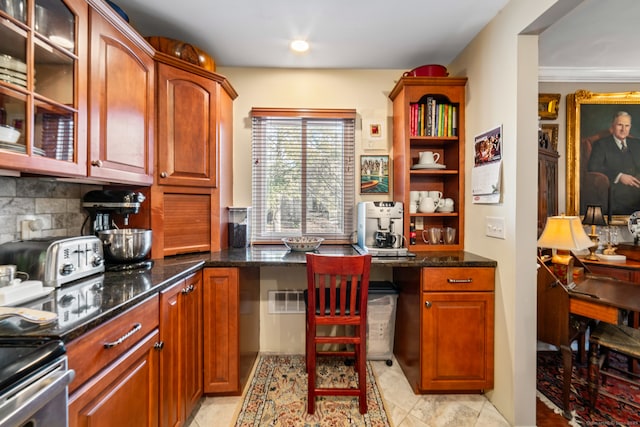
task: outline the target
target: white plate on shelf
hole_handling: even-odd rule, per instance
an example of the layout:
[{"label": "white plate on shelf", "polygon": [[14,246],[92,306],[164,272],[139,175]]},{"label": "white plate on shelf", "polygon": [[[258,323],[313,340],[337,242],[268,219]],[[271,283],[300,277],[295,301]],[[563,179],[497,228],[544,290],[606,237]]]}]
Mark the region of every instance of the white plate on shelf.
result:
[{"label": "white plate on shelf", "polygon": [[446,169],[446,165],[435,163],[433,164],[416,164],[412,166],[412,169]]},{"label": "white plate on shelf", "polygon": [[450,213],[454,211],[454,209],[452,208],[442,208],[438,207],[436,210],[437,212],[446,213]]}]

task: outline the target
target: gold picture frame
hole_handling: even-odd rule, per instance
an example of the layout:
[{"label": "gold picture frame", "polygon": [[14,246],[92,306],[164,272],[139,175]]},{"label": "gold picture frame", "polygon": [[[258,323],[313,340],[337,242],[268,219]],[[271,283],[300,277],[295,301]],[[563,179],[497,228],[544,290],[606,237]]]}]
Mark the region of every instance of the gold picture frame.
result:
[{"label": "gold picture frame", "polygon": [[541,120],[553,120],[557,119],[558,113],[559,103],[561,96],[561,94],[540,93],[538,103],[538,115]]},{"label": "gold picture frame", "polygon": [[558,138],[559,124],[542,124],[540,129],[539,142],[539,146],[544,149],[552,151],[557,152],[558,148]]},{"label": "gold picture frame", "polygon": [[[634,116],[640,121],[640,92],[596,93],[585,90],[580,90],[567,96],[567,107],[566,198],[568,215],[583,215],[586,210],[586,205],[591,204],[601,205],[604,213],[611,218],[611,224],[623,225],[627,223],[629,215],[634,212],[614,212],[609,201],[610,187],[609,180],[605,174],[588,171],[588,157],[591,152],[592,144],[599,139],[607,137],[611,134],[610,128],[614,114],[619,111],[625,111]],[[630,137],[640,134],[632,125]]]}]

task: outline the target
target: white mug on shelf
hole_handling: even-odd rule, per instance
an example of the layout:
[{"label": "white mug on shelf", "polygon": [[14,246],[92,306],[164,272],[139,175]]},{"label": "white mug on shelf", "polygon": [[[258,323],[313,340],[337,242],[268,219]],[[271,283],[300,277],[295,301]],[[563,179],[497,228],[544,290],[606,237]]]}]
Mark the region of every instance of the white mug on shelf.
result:
[{"label": "white mug on shelf", "polygon": [[437,163],[440,158],[440,154],[436,152],[437,153],[435,153],[431,151],[426,151],[424,152],[420,152],[419,155],[419,163],[422,164],[432,164]]},{"label": "white mug on shelf", "polygon": [[421,196],[420,192],[418,191],[410,191],[410,203],[413,203],[417,204]]},{"label": "white mug on shelf", "polygon": [[439,191],[428,191],[428,197],[439,200],[442,199],[443,194]]}]

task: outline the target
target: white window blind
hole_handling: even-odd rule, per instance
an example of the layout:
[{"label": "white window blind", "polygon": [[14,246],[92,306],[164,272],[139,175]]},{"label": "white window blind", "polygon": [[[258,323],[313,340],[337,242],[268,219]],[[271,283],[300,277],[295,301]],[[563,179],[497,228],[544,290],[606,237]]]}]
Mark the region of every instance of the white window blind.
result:
[{"label": "white window blind", "polygon": [[355,187],[355,110],[252,109],[252,207],[253,242],[275,242],[286,236],[315,235],[330,241],[350,242],[354,229]]}]

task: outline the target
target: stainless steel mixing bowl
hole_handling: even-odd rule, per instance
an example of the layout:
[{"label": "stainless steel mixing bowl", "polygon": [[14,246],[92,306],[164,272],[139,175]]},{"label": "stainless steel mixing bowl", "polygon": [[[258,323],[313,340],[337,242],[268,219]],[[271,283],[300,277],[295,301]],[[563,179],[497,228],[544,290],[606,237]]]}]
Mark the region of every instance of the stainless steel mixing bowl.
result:
[{"label": "stainless steel mixing bowl", "polygon": [[103,244],[103,248],[106,259],[118,262],[134,262],[146,259],[150,251],[152,243],[152,230],[140,229],[112,229],[98,232],[98,236]]}]

